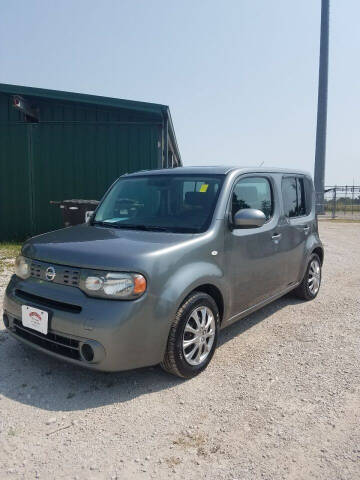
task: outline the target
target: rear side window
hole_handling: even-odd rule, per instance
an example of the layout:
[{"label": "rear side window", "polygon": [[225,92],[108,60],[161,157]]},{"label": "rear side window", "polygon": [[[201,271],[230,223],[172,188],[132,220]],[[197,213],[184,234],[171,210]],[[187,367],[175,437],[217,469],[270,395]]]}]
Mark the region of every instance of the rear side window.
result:
[{"label": "rear side window", "polygon": [[299,217],[300,216],[306,215],[306,199],[305,195],[304,182],[303,178],[297,178],[297,189],[298,207],[297,211]]},{"label": "rear side window", "polygon": [[282,181],[282,190],[284,209],[284,214],[290,218],[299,216],[303,216],[307,214],[306,201],[304,182],[303,178],[297,177],[285,177]]},{"label": "rear side window", "polygon": [[267,221],[272,216],[273,210],[273,203],[271,187],[268,179],[263,177],[248,177],[238,181],[234,188],[232,199],[232,218],[239,209],[251,208],[260,210],[265,214]]}]

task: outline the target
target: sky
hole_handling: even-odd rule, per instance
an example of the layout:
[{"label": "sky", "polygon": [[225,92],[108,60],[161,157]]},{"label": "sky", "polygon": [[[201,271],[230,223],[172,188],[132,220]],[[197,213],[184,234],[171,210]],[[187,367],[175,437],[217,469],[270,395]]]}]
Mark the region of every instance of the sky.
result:
[{"label": "sky", "polygon": [[[60,0],[0,0],[0,82],[160,103],[169,104],[182,157],[183,164],[269,166],[305,169],[313,174],[315,145],[321,0]],[[360,7],[358,0],[330,0],[330,42],[328,128],[326,168],[326,185],[360,183],[360,137],[359,133],[360,91],[360,31],[359,27]]]}]

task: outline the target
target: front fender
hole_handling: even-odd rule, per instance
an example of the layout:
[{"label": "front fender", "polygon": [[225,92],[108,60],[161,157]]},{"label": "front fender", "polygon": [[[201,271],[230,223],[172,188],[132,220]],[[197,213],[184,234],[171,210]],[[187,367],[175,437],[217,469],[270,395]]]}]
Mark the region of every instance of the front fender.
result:
[{"label": "front fender", "polygon": [[169,328],[170,330],[171,322],[180,306],[188,295],[198,287],[205,284],[209,284],[217,287],[223,296],[224,304],[227,304],[226,292],[224,274],[220,267],[213,263],[201,261],[189,264],[184,266],[177,270],[170,276],[165,284],[162,288],[162,294],[157,305],[156,314],[170,319]]}]

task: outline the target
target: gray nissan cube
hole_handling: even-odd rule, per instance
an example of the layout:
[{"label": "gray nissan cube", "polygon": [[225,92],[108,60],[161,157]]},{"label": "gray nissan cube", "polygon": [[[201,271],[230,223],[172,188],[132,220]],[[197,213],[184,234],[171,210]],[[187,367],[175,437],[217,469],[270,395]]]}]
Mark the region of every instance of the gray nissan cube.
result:
[{"label": "gray nissan cube", "polygon": [[5,294],[3,320],[10,334],[22,342],[57,358],[102,371],[116,371],[160,364],[166,371],[183,378],[193,377],[205,369],[214,355],[220,330],[293,290],[303,300],[313,300],[319,292],[324,251],[319,237],[313,184],[310,176],[304,172],[269,168],[238,168],[222,167],[188,167],[140,172],[123,175],[112,185],[87,223],[39,235],[25,242]]}]

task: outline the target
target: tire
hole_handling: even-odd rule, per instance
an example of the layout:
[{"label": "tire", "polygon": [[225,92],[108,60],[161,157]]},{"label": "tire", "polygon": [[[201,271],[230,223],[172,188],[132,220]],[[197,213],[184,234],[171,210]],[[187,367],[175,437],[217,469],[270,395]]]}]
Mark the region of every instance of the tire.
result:
[{"label": "tire", "polygon": [[294,291],[297,296],[302,299],[307,301],[312,300],[317,296],[320,289],[321,283],[321,261],[318,255],[314,253],[311,256],[308,263],[305,274],[300,284]]},{"label": "tire", "polygon": [[171,326],[165,355],[160,367],[169,373],[182,378],[191,378],[202,372],[210,362],[214,354],[217,344],[220,321],[218,308],[213,298],[208,294],[201,292],[194,292],[188,297],[180,307]]}]

